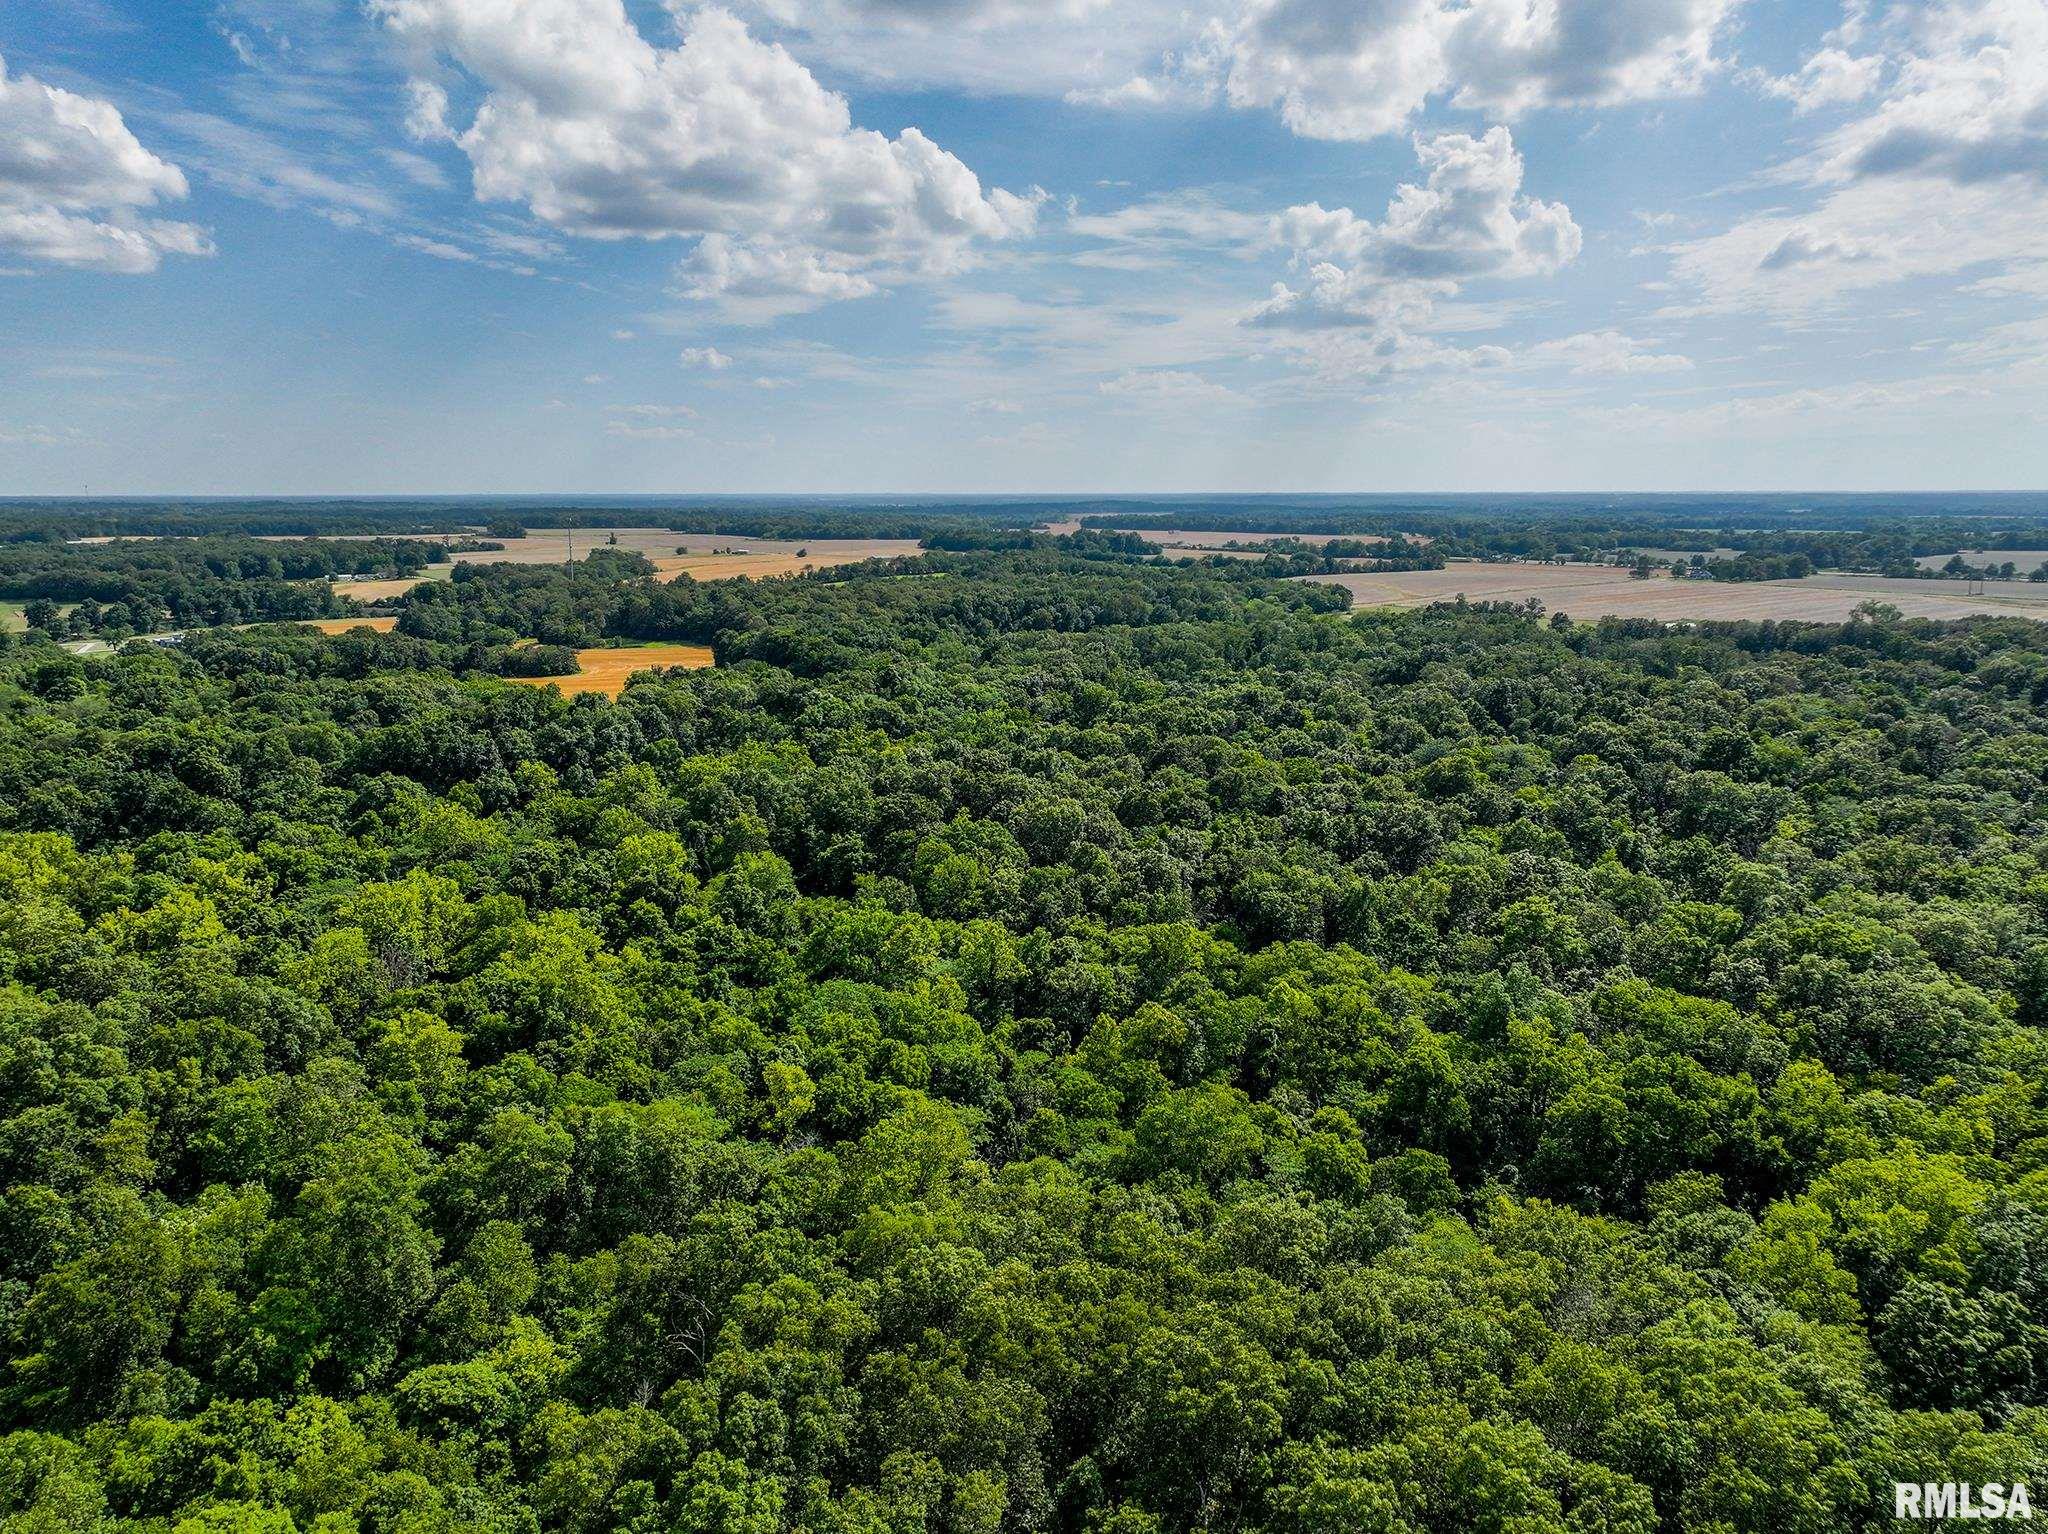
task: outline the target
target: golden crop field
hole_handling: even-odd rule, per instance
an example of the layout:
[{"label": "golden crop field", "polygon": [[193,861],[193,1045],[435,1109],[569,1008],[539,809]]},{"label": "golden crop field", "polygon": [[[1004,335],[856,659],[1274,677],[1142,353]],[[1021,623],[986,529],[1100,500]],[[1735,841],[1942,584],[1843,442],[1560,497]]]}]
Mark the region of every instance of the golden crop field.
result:
[{"label": "golden crop field", "polygon": [[457,552],[451,556],[453,563],[561,564],[607,548],[644,555],[658,564],[680,557],[719,556],[794,556],[806,550],[808,563],[818,565],[918,553],[916,539],[858,539],[778,540],[735,535],[688,534],[660,528],[641,528],[529,530],[524,538],[486,540],[503,543],[502,551]]},{"label": "golden crop field", "polygon": [[1355,607],[1413,608],[1464,597],[1474,602],[1522,602],[1535,597],[1549,610],[1585,620],[1609,616],[1698,621],[1787,620],[1838,622],[1847,619],[1859,603],[1874,600],[1891,604],[1908,617],[1952,619],[1983,615],[2013,615],[2048,620],[2048,583],[1992,582],[1983,593],[1971,596],[1964,582],[1822,574],[1800,580],[1742,583],[1678,580],[1663,576],[1635,581],[1625,569],[1600,566],[1459,562],[1440,570],[1308,577],[1351,590]]},{"label": "golden crop field", "polygon": [[577,651],[580,674],[554,678],[508,678],[517,684],[540,687],[553,686],[568,694],[595,692],[615,698],[624,690],[628,680],[636,672],[666,669],[708,669],[714,665],[713,652],[707,647],[678,644],[664,644],[628,648],[608,647]]},{"label": "golden crop field", "polygon": [[[1167,549],[1184,550],[1222,551],[1228,543],[1249,546],[1281,542],[1298,542],[1313,546],[1336,538],[1368,545],[1385,544],[1389,539],[1378,535],[1325,532],[1301,530],[1286,532],[1248,532],[1175,529],[1171,530],[1143,530],[1138,535]],[[1412,542],[1425,544],[1431,541],[1425,534],[1403,534]]]},{"label": "golden crop field", "polygon": [[807,570],[833,568],[883,556],[865,552],[840,550],[827,545],[809,546],[805,558],[793,552],[759,552],[716,554],[693,554],[658,557],[652,560],[661,578],[670,581],[685,575],[698,580],[715,580],[736,578],[757,579],[800,573]]},{"label": "golden crop field", "polygon": [[425,581],[446,577],[431,575],[408,579],[350,581],[334,583],[337,592],[364,603],[373,603],[392,600],[403,595]]},{"label": "golden crop field", "polygon": [[329,635],[337,635],[356,629],[367,629],[380,633],[388,633],[394,630],[398,620],[394,617],[351,617],[306,621],[297,626],[310,628]]},{"label": "golden crop field", "polygon": [[[531,530],[524,538],[502,539],[503,550],[456,552],[450,562],[414,580],[336,582],[336,589],[365,603],[394,600],[424,580],[447,579],[452,565],[504,563],[527,565],[564,564],[607,548],[646,555],[664,580],[686,575],[699,580],[742,578],[756,579],[840,566],[872,559],[914,555],[921,551],[916,539],[819,539],[799,541],[680,533],[658,528]],[[435,535],[423,541],[449,541],[479,534]]]}]

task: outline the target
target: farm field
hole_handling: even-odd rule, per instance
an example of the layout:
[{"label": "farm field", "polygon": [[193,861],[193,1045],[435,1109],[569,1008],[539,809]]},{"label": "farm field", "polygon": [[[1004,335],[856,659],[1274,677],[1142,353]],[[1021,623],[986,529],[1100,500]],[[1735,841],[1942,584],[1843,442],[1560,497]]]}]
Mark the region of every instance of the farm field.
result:
[{"label": "farm field", "polygon": [[708,669],[714,665],[713,653],[708,647],[677,644],[660,644],[635,647],[606,647],[577,651],[580,674],[554,678],[507,678],[520,685],[557,687],[567,694],[595,692],[616,699],[634,673],[659,669]]},{"label": "farm field", "polygon": [[[412,580],[342,582],[336,588],[365,602],[392,600],[426,579],[446,579],[453,564],[560,565],[587,558],[594,550],[609,548],[645,555],[666,580],[688,575],[696,579],[763,578],[920,553],[916,539],[773,540],[735,536],[693,535],[657,528],[533,530],[524,538],[503,540],[503,550],[458,552],[450,556],[451,564]],[[477,533],[431,535],[426,542],[478,537]]]},{"label": "farm field", "polygon": [[805,545],[807,552],[802,558],[795,552],[765,552],[695,553],[657,557],[652,560],[662,579],[671,580],[687,575],[698,580],[741,578],[758,579],[842,566],[880,557],[894,557],[898,553],[916,553],[915,544],[905,549],[878,554],[817,545]]},{"label": "farm field", "polygon": [[[1383,544],[1388,540],[1380,536],[1317,531],[1273,532],[1245,532],[1174,529],[1141,531],[1138,535],[1165,548],[1221,551],[1230,543],[1253,545],[1292,540],[1313,545],[1333,539],[1343,539],[1369,545]],[[1427,543],[1430,539],[1417,535],[1409,535],[1414,542]]]},{"label": "farm field", "polygon": [[331,582],[336,592],[364,603],[374,603],[396,599],[422,583],[450,579],[450,566],[439,566],[418,577],[386,580],[354,580]]},{"label": "farm field", "polygon": [[642,554],[657,562],[678,557],[679,549],[691,556],[711,555],[794,556],[806,550],[806,563],[816,566],[918,553],[917,540],[861,539],[797,541],[680,533],[668,529],[644,528],[532,530],[523,538],[503,540],[503,551],[454,553],[453,563],[562,564],[608,547]]},{"label": "farm field", "polygon": [[1677,620],[1726,621],[1777,619],[1829,622],[1845,620],[1861,601],[1889,602],[1910,617],[1951,619],[1982,615],[2018,615],[2048,620],[2048,585],[1995,584],[1983,595],[1969,596],[1963,583],[1820,574],[1804,580],[1731,584],[1657,577],[1639,581],[1618,568],[1568,565],[1457,563],[1437,571],[1304,577],[1348,589],[1359,607],[1415,608],[1464,596],[1475,602],[1522,602],[1535,597],[1549,610],[1585,620],[1608,616]]},{"label": "farm field", "polygon": [[[28,626],[25,617],[26,599],[0,599],[0,631],[25,632]],[[60,613],[69,614],[77,604],[67,602],[57,604]]]},{"label": "farm field", "polygon": [[[1957,551],[1967,563],[1978,566],[2002,564],[2010,560],[2023,577],[2048,559],[2048,550],[2041,549],[2023,550],[1966,550]],[[1919,557],[1916,562],[1921,569],[1940,570],[1956,554],[1936,554]]]},{"label": "farm field", "polygon": [[395,629],[397,621],[396,617],[349,617],[332,619],[310,620],[296,625],[330,635],[342,634],[355,629],[366,628],[379,633],[389,633]]}]

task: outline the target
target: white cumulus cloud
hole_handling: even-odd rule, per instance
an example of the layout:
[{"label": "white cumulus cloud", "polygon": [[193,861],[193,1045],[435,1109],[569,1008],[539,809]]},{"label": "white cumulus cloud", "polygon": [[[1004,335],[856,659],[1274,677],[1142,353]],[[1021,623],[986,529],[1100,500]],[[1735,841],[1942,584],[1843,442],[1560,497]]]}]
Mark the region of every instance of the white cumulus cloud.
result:
[{"label": "white cumulus cloud", "polygon": [[1887,30],[1899,52],[1895,83],[1871,112],[1830,135],[1815,171],[1819,180],[1839,183],[1872,176],[1907,176],[1967,184],[2018,178],[2048,188],[2048,7],[2039,0],[1941,0],[1894,6]]},{"label": "white cumulus cloud", "polygon": [[1877,88],[1883,75],[1884,59],[1880,54],[1856,55],[1832,46],[1812,55],[1796,74],[1777,79],[1760,72],[1752,76],[1766,93],[1793,102],[1796,111],[1802,114],[1863,100]]},{"label": "white cumulus cloud", "polygon": [[1484,304],[1454,303],[1472,281],[1546,278],[1577,259],[1584,243],[1568,207],[1524,193],[1524,164],[1506,127],[1495,127],[1480,137],[1452,133],[1417,139],[1414,147],[1428,179],[1399,186],[1379,222],[1313,203],[1290,208],[1274,221],[1275,240],[1290,250],[1299,278],[1275,284],[1269,297],[1242,318],[1245,325],[1270,332],[1281,349],[1328,380],[1442,369],[1467,370],[1558,363],[1589,371],[1607,370],[1631,344],[1626,338],[1573,337],[1545,358],[1522,357],[1501,345],[1460,346],[1438,338],[1445,332],[1499,323]]},{"label": "white cumulus cloud", "polygon": [[1739,0],[1478,0],[1455,11],[1446,51],[1454,105],[1510,116],[1546,107],[1597,107],[1692,93],[1720,66],[1715,47],[1739,8]]},{"label": "white cumulus cloud", "polygon": [[1779,168],[1777,179],[1810,190],[1810,206],[1758,213],[1715,235],[1671,246],[1674,273],[1709,311],[1760,310],[1800,319],[1863,292],[1908,279],[1976,274],[2029,284],[2025,274],[2048,268],[2048,4],[2033,0],[1916,0],[1875,11],[1849,31],[1877,62],[1856,76],[1834,61],[1808,65],[1800,80],[1847,79],[1839,91],[1876,89],[1868,108],[1825,134],[1811,151]]},{"label": "white cumulus cloud", "polygon": [[[678,272],[683,292],[758,317],[869,294],[911,277],[957,271],[970,263],[978,246],[1031,232],[1041,197],[984,189],[967,166],[912,127],[892,139],[854,126],[845,98],[825,88],[782,47],[756,39],[736,15],[715,6],[675,5],[678,41],[661,47],[644,37],[617,0],[367,0],[371,7],[424,61],[412,99],[416,130],[447,131],[470,160],[479,199],[524,204],[553,227],[586,237],[696,240]],[[466,127],[449,123],[445,88],[427,76],[428,59],[453,64],[484,93]]]},{"label": "white cumulus cloud", "polygon": [[1434,97],[1502,118],[1549,106],[1608,105],[1690,92],[1721,64],[1715,49],[1742,0],[1215,0],[1191,6],[1183,0],[736,0],[764,23],[801,44],[805,56],[890,85],[938,84],[1020,94],[1059,94],[1093,105],[1150,110],[1223,97],[1238,107],[1277,110],[1293,131],[1318,139],[1363,139],[1404,130]]},{"label": "white cumulus cloud", "polygon": [[1435,304],[1472,279],[1552,275],[1579,255],[1584,236],[1566,206],[1523,194],[1524,165],[1507,129],[1496,126],[1481,138],[1452,133],[1415,141],[1428,182],[1399,186],[1383,220],[1375,223],[1344,209],[1328,210],[1315,203],[1293,207],[1276,220],[1276,235],[1308,274],[1300,289],[1281,284],[1251,318],[1255,325],[1294,328],[1365,327],[1387,331],[1414,328],[1427,320]]},{"label": "white cumulus cloud", "polygon": [[1088,97],[1104,104],[1146,104],[1219,92],[1236,108],[1275,110],[1297,135],[1325,140],[1365,140],[1404,130],[1434,99],[1503,120],[1544,108],[1606,106],[1693,93],[1723,62],[1716,50],[1741,0],[1317,0],[1242,0],[1233,12],[1211,18],[1200,34],[1169,55],[1162,70]]},{"label": "white cumulus cloud", "polygon": [[154,271],[165,253],[204,255],[212,250],[204,233],[193,225],[145,217],[141,211],[161,201],[183,199],[189,190],[183,172],[142,145],[111,103],[52,86],[26,75],[10,76],[0,57],[0,251],[39,262],[130,274]]}]

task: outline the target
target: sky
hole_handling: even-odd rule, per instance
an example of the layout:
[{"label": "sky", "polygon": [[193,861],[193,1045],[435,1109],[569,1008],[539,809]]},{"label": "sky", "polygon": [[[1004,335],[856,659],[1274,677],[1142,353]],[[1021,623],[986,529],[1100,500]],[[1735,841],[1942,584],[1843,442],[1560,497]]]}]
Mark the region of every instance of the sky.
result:
[{"label": "sky", "polygon": [[16,0],[0,9],[0,494],[937,493],[1510,490],[1987,490],[2048,488],[2048,0],[666,0]]}]

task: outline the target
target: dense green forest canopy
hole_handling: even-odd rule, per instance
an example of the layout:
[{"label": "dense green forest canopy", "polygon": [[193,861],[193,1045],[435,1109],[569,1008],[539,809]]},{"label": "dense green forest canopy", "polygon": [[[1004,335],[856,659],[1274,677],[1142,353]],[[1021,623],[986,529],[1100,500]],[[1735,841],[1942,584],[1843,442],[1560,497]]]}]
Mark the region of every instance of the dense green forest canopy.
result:
[{"label": "dense green forest canopy", "polygon": [[[2016,620],[1676,627],[1464,606],[1346,615],[1344,593],[1241,567],[1166,566],[1086,543],[936,554],[786,581],[659,584],[616,554],[566,572],[484,566],[419,591],[394,635],[219,632],[85,660],[33,639],[0,650],[0,1529],[141,1534],[671,1530],[694,1534],[1178,1533],[1811,1534],[1890,1527],[1892,1480],[2048,1481],[2048,628]],[[693,639],[716,648],[717,670],[643,678],[615,703],[509,686],[486,674],[514,640]]]}]

